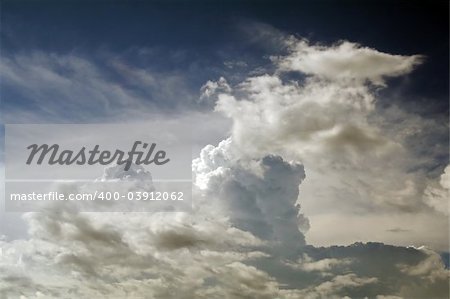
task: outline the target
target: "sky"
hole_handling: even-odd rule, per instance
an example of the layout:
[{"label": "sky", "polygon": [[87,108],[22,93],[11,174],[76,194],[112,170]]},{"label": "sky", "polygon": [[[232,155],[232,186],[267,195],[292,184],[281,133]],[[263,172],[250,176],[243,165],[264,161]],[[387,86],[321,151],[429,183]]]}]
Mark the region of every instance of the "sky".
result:
[{"label": "sky", "polygon": [[[1,1],[0,92],[2,124],[89,124],[132,123],[144,129],[149,120],[164,119],[192,126],[192,187],[194,207],[192,213],[87,213],[50,209],[37,213],[0,212],[0,296],[7,298],[357,298],[449,298],[449,222],[448,192],[450,188],[449,143],[449,62],[448,1],[181,1]],[[130,170],[138,190],[149,176]],[[115,169],[107,179],[118,179]],[[0,167],[4,170],[4,157],[0,159]]]}]

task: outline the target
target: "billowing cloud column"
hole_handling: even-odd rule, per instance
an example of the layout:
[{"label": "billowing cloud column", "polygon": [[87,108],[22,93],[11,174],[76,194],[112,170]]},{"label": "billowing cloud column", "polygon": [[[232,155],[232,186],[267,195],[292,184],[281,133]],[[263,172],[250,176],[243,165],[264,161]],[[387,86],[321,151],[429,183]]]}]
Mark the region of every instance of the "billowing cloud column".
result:
[{"label": "billowing cloud column", "polygon": [[204,191],[207,198],[215,198],[225,210],[232,224],[238,228],[250,232],[254,235],[270,243],[274,253],[288,256],[294,253],[305,244],[304,235],[300,232],[307,230],[309,226],[308,220],[299,212],[299,207],[296,203],[299,192],[299,186],[305,175],[303,166],[298,163],[285,161],[279,156],[268,155],[260,159],[250,159],[240,158],[233,152],[231,139],[220,143],[217,147],[209,146],[204,148],[201,153],[201,157],[193,162],[197,186]]}]

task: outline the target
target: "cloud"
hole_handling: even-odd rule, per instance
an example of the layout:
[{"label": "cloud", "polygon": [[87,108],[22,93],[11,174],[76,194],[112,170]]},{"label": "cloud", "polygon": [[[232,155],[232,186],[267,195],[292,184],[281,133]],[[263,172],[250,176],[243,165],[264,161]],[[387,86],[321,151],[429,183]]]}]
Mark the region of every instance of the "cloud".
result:
[{"label": "cloud", "polygon": [[440,265],[442,265],[442,259],[437,253],[432,251],[425,248],[421,248],[427,255],[427,257],[416,265],[398,265],[402,272],[412,276],[418,276],[430,281],[431,282],[438,280],[448,280],[450,272]]},{"label": "cloud", "polygon": [[162,71],[130,65],[125,56],[102,53],[95,55],[84,55],[72,53],[56,54],[36,50],[31,52],[4,53],[0,68],[2,79],[3,94],[12,95],[7,98],[21,98],[20,102],[6,100],[3,104],[8,113],[2,115],[4,122],[14,123],[20,121],[66,122],[70,121],[83,122],[90,122],[102,120],[127,120],[130,116],[143,119],[150,114],[176,112],[183,108],[201,108],[197,102],[197,90],[191,88],[186,76],[174,71]]},{"label": "cloud", "polygon": [[[418,219],[423,218],[421,214],[430,214],[425,194],[432,175],[428,173],[428,167],[437,167],[437,158],[447,154],[438,148],[425,154],[419,148],[425,142],[442,143],[448,129],[435,121],[398,109],[379,109],[377,94],[368,82],[379,84],[385,83],[384,79],[406,74],[422,61],[419,56],[402,56],[383,53],[348,42],[330,46],[315,46],[306,41],[290,37],[284,40],[289,45],[290,53],[275,60],[278,69],[271,73],[249,77],[232,87],[232,92],[218,92],[216,110],[233,119],[232,139],[239,151],[251,157],[262,157],[271,153],[303,163],[307,174],[300,191],[303,211],[311,217],[332,217],[340,223],[346,223],[348,218],[356,219],[355,214],[362,214],[370,218],[372,214],[396,220],[391,225],[408,230],[407,224],[400,222],[401,218],[410,218],[409,213],[416,213]],[[438,231],[447,220],[444,216],[434,214],[427,217],[432,222],[426,224],[431,235],[437,236],[433,231]],[[325,238],[333,239],[336,234],[353,233],[344,226],[329,229]],[[441,249],[447,248],[448,235],[443,232],[432,243]],[[288,71],[309,75],[298,81],[284,75],[288,64],[292,67]],[[381,231],[376,234],[384,236],[379,241],[386,242],[392,238]],[[329,66],[331,70],[326,72],[330,76],[324,77],[320,68]],[[368,226],[365,217],[359,217],[361,226]],[[347,238],[356,241],[362,236],[353,234]],[[293,58],[301,62],[297,68]],[[401,244],[410,245],[411,240]],[[338,72],[338,66],[342,67],[342,72]],[[309,67],[304,70],[303,63]]]},{"label": "cloud", "polygon": [[344,82],[355,81],[369,81],[375,85],[384,86],[385,84],[384,78],[389,77],[394,77],[410,73],[416,66],[422,63],[424,57],[420,55],[406,56],[383,53],[376,50],[346,41],[341,42],[332,46],[311,45],[308,40],[293,40],[290,45],[291,51],[289,55],[277,58],[273,58],[278,65],[280,71],[299,71],[305,74],[331,80],[336,80]]},{"label": "cloud", "polygon": [[306,254],[303,254],[303,257],[299,259],[296,263],[287,263],[288,266],[295,268],[300,269],[307,272],[316,271],[326,274],[330,270],[337,267],[351,264],[352,261],[348,259],[342,259],[326,258],[315,261],[310,257]]},{"label": "cloud", "polygon": [[[3,275],[0,285],[0,295],[14,298],[19,295],[30,296],[39,292],[48,297],[67,298],[94,296],[122,297],[127,296],[159,298],[172,298],[182,296],[186,298],[209,298],[207,279],[220,273],[224,284],[230,283],[227,279],[250,284],[248,292],[258,293],[254,284],[260,275],[262,280],[268,275],[240,263],[241,260],[251,260],[265,255],[250,248],[261,245],[261,241],[251,234],[230,225],[225,219],[200,211],[193,217],[185,213],[155,213],[151,214],[141,213],[80,213],[73,209],[50,208],[39,213],[31,213],[26,216],[30,230],[30,240],[24,241],[1,242],[4,255],[0,263]],[[141,186],[140,178],[145,177],[148,185],[150,177],[143,172],[139,176],[134,168],[124,173],[122,166],[106,169],[104,178],[120,180],[136,181],[135,187]],[[211,285],[211,293],[230,292],[232,288],[218,291]],[[230,270],[225,272],[223,265]],[[247,279],[247,275],[256,275]],[[243,275],[241,279],[236,276]]]},{"label": "cloud", "polygon": [[444,172],[440,177],[438,182],[437,180],[430,182],[430,183],[425,190],[424,195],[424,199],[426,204],[434,209],[439,212],[445,214],[443,215],[449,216],[449,202],[450,180],[450,164],[445,167]]},{"label": "cloud", "polygon": [[294,251],[304,244],[304,238],[300,231],[306,231],[309,226],[308,220],[300,213],[300,208],[296,203],[298,195],[298,187],[305,176],[303,166],[297,163],[284,161],[281,157],[269,155],[259,159],[238,159],[239,155],[233,159],[233,145],[229,139],[219,144],[217,148],[212,146],[206,147],[202,150],[200,157],[192,162],[196,181],[198,186],[203,189],[207,198],[217,198],[227,211],[234,226],[250,232],[258,237],[278,243],[280,250],[287,250]]},{"label": "cloud", "polygon": [[[422,198],[431,177],[415,162],[416,154],[405,145],[405,131],[387,131],[378,121],[389,117],[377,115],[376,96],[367,82],[378,85],[385,84],[385,78],[406,74],[417,64],[418,58],[387,54],[347,43],[328,47],[305,45],[303,41],[263,28],[255,39],[270,37],[270,43],[285,46],[292,52],[276,59],[275,72],[247,77],[241,84],[231,85],[224,79],[206,84],[203,90],[215,103],[217,109],[233,120],[232,135],[218,144],[205,146],[192,164],[194,205],[192,213],[82,213],[74,209],[50,209],[25,215],[29,230],[29,240],[0,241],[3,255],[0,261],[0,296],[34,298],[188,298],[384,298],[448,298],[448,272],[438,254],[430,249],[387,245],[380,242],[355,243],[348,246],[315,247],[306,241],[311,233],[324,234],[327,241],[349,243],[356,239],[384,241],[388,238],[400,239],[402,244],[425,240],[439,248],[446,240],[446,228],[436,230],[448,219],[430,208]],[[23,64],[33,77],[43,73],[43,78],[30,78],[25,71],[20,76],[33,82],[67,84],[64,82],[87,83],[89,95],[95,88],[78,76],[83,73],[95,74],[83,61],[76,60],[77,67],[83,66],[82,73],[58,75],[57,69],[65,64],[42,70],[37,63]],[[130,181],[132,188],[151,188],[151,175],[139,168],[132,168],[127,172],[119,167],[107,169],[99,180]],[[283,60],[298,55],[297,47],[308,52],[300,60],[300,67],[288,71],[301,71],[308,76],[301,82],[285,78]],[[142,70],[119,64],[115,66],[139,85],[151,86],[156,78]],[[139,111],[140,101],[134,101],[134,93],[127,88],[113,103],[113,111],[124,99]],[[7,68],[9,82],[21,83],[13,77],[18,71]],[[324,60],[330,63],[329,76],[323,75]],[[419,117],[414,124],[423,129],[424,120]],[[394,227],[405,231],[395,234],[386,231]],[[86,186],[75,185],[62,188],[81,188]],[[30,86],[24,86],[24,92],[31,92]],[[416,233],[414,240],[406,231]],[[344,44],[349,53],[341,53]]]},{"label": "cloud", "polygon": [[378,280],[375,278],[362,278],[358,277],[354,274],[347,274],[345,275],[340,275],[333,278],[332,280],[324,282],[316,286],[302,291],[303,298],[313,299],[314,298],[342,298],[338,295],[344,288],[356,288],[361,287],[368,284],[373,284]]},{"label": "cloud", "polygon": [[[428,281],[429,289],[424,292],[439,297],[445,293],[448,273],[436,254],[429,250],[388,246],[383,244],[357,244],[347,247],[329,247],[317,248],[306,245],[300,231],[295,204],[298,193],[298,186],[304,175],[302,165],[274,156],[268,156],[262,159],[233,159],[232,142],[228,140],[216,147],[206,147],[201,157],[193,162],[194,174],[207,174],[202,187],[193,189],[199,199],[194,206],[194,213],[80,213],[75,210],[51,209],[26,215],[30,230],[30,240],[1,241],[3,256],[0,262],[0,294],[9,298],[24,296],[28,298],[43,296],[47,298],[109,297],[188,298],[328,298],[375,296],[383,289],[386,295],[400,295],[405,292],[407,298],[413,298],[409,292],[401,290],[413,282]],[[139,178],[145,177],[147,184],[151,183],[148,175],[133,168],[126,172],[120,166],[106,170],[104,178],[137,182],[136,186],[141,186]],[[258,225],[252,225],[254,220],[259,220]],[[251,213],[259,215],[252,218]]]},{"label": "cloud", "polygon": [[[212,97],[218,93],[229,92],[231,92],[231,88],[227,81],[224,77],[220,77],[218,81],[207,81],[200,89],[201,94],[199,100],[202,101],[206,101],[211,100],[211,96]],[[214,104],[215,100],[211,102]]]}]

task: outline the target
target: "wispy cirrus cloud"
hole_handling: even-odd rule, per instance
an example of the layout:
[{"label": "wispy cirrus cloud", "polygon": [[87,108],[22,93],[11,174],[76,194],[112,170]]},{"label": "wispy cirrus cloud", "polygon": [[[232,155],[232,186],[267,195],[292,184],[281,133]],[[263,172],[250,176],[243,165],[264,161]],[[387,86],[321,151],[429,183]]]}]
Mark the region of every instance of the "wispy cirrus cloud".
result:
[{"label": "wispy cirrus cloud", "polygon": [[197,104],[198,90],[192,88],[185,75],[174,71],[164,71],[130,65],[124,56],[117,55],[113,56],[105,51],[97,55],[84,55],[72,53],[62,54],[50,53],[34,50],[33,51],[10,54],[3,53],[0,71],[2,76],[3,110],[9,113],[3,113],[3,122],[10,123],[23,121],[58,122],[106,122],[112,120],[126,120],[131,117],[145,119],[147,114],[170,113],[179,112],[183,109],[194,110],[200,110],[201,106]]}]

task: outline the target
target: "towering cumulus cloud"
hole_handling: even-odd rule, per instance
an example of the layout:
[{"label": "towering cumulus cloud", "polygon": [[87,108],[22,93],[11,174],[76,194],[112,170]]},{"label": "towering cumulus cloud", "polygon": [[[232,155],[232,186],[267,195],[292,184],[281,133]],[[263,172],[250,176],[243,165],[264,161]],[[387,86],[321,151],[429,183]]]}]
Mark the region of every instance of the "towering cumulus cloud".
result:
[{"label": "towering cumulus cloud", "polygon": [[298,163],[284,161],[281,157],[269,155],[259,159],[240,159],[236,153],[232,153],[232,144],[230,138],[220,143],[218,147],[208,146],[202,150],[200,158],[193,161],[196,183],[204,193],[205,197],[209,200],[216,198],[221,206],[226,210],[233,226],[250,232],[259,238],[271,243],[269,245],[277,248],[277,252],[286,254],[293,253],[306,244],[302,232],[308,229],[308,221],[299,211],[300,207],[296,203],[298,195],[298,186],[304,178],[304,167]]},{"label": "towering cumulus cloud", "polygon": [[[410,229],[405,219],[416,219],[418,227],[427,220],[429,231],[440,229],[446,222],[444,198],[439,192],[448,189],[448,169],[442,177],[434,177],[419,169],[417,154],[406,146],[409,135],[400,129],[388,130],[381,125],[389,120],[389,116],[377,108],[376,89],[387,85],[387,78],[408,74],[423,60],[422,56],[403,56],[387,54],[349,42],[329,46],[317,45],[290,37],[283,40],[289,52],[286,56],[272,56],[273,72],[246,78],[241,83],[229,84],[224,77],[217,82],[209,81],[202,89],[202,101],[211,99],[217,109],[233,120],[232,135],[215,146],[207,145],[192,163],[194,200],[192,213],[83,213],[61,209],[28,214],[26,218],[30,227],[30,239],[20,241],[0,241],[3,253],[0,263],[0,296],[8,298],[240,298],[271,299],[280,298],[447,298],[449,273],[439,255],[429,248],[386,245],[379,241],[390,242],[389,235]],[[152,188],[151,175],[142,168],[133,166],[127,171],[118,166],[106,170],[101,180],[135,181],[134,187],[140,190]],[[437,234],[414,231],[398,242],[428,242],[442,248],[446,242],[445,229]],[[332,245],[333,235],[347,236],[350,241],[373,241],[344,246]],[[422,128],[423,120],[419,117],[416,125]],[[325,239],[331,240],[328,244],[319,244]]]},{"label": "towering cumulus cloud", "polygon": [[[437,155],[446,156],[446,148],[437,149],[434,155],[425,156],[410,143],[418,144],[431,141],[423,136],[441,134],[439,142],[446,139],[446,125],[402,110],[394,105],[387,109],[378,104],[379,87],[386,84],[386,79],[408,73],[424,59],[420,55],[402,56],[383,53],[348,42],[343,42],[329,47],[311,45],[306,41],[288,37],[285,42],[290,53],[286,56],[272,58],[276,68],[274,72],[248,78],[233,87],[232,92],[223,92],[217,95],[216,109],[233,119],[232,141],[243,155],[260,158],[268,154],[278,154],[289,160],[301,161],[305,165],[306,179],[301,188],[301,202],[312,223],[309,238],[316,243],[327,245],[337,234],[352,242],[365,237],[359,230],[359,224],[369,230],[369,234],[377,235],[380,241],[393,242],[400,245],[430,243],[441,250],[448,250],[448,235],[440,232],[447,231],[447,216],[429,210],[429,206],[447,211],[447,199],[440,200],[431,191],[439,192],[445,196],[445,188],[440,188],[439,179],[427,173],[427,168],[437,167],[432,163]],[[385,233],[393,229],[401,229],[405,232],[401,236]],[[328,227],[334,222],[339,222],[340,226]],[[427,186],[438,186],[437,190]]]}]

